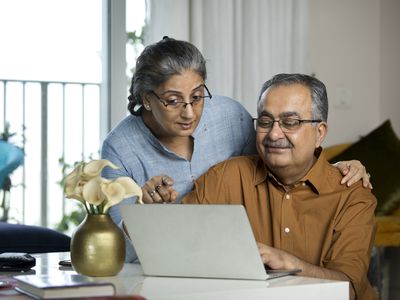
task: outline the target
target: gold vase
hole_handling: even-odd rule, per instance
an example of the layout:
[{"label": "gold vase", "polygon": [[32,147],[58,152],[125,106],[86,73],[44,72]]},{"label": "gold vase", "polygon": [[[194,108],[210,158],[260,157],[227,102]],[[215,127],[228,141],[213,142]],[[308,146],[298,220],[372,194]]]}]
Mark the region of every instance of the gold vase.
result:
[{"label": "gold vase", "polygon": [[91,276],[114,276],[122,269],[125,257],[125,243],[124,236],[120,228],[116,225],[108,214],[104,214],[96,215],[88,214],[81,224],[77,227],[71,238],[71,261],[75,271],[84,275]]}]

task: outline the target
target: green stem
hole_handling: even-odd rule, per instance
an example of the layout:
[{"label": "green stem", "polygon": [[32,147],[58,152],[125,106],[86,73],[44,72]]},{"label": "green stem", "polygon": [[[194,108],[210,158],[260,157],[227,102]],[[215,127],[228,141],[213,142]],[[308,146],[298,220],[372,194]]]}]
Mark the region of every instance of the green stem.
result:
[{"label": "green stem", "polygon": [[89,208],[87,207],[87,203],[85,202],[83,202],[85,209],[88,215],[89,214],[90,214]]},{"label": "green stem", "polygon": [[101,214],[104,214],[105,213],[104,208],[107,201],[108,200],[104,200],[99,206],[99,210]]},{"label": "green stem", "polygon": [[9,205],[9,203],[7,203],[7,191],[9,194],[9,190],[3,189],[3,195],[2,200],[1,207],[3,211],[3,213],[0,219],[0,220],[5,222],[8,221]]},{"label": "green stem", "polygon": [[96,214],[96,212],[95,208],[93,204],[89,204],[90,208],[90,213],[92,214]]},{"label": "green stem", "polygon": [[7,191],[3,190],[3,194],[1,206],[2,210],[2,215],[0,219],[2,221],[7,221],[6,218],[6,213],[5,209],[6,210],[5,206],[6,196],[6,192]]},{"label": "green stem", "polygon": [[6,192],[7,191],[3,190],[3,194],[1,206],[0,207],[4,209],[5,209],[5,202],[6,194],[5,196]]}]

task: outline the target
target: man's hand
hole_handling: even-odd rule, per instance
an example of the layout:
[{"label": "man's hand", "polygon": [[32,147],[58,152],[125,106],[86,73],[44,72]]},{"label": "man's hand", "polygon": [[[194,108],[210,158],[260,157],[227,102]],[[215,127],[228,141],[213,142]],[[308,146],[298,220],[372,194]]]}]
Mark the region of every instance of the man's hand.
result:
[{"label": "man's hand", "polygon": [[174,182],[172,178],[166,175],[158,175],[160,176],[155,176],[148,180],[142,188],[143,194],[142,202],[147,203],[168,203],[175,202],[178,196],[178,192],[174,190],[173,186]]},{"label": "man's hand", "polygon": [[[263,263],[272,269],[292,269],[299,268],[298,263],[299,265],[299,259],[296,257],[286,252],[266,245],[261,243],[257,243],[258,248],[262,259]],[[296,262],[297,259],[297,264]]]},{"label": "man's hand", "polygon": [[362,179],[363,185],[364,187],[372,189],[372,185],[370,181],[370,175],[366,170],[366,168],[362,165],[360,161],[356,160],[352,160],[348,161],[340,161],[332,165],[338,168],[343,176],[344,176],[341,181],[341,184],[345,184],[348,186],[350,186],[355,183],[361,179]]},{"label": "man's hand", "polygon": [[[303,270],[298,275],[304,276],[325,279],[348,281],[350,281],[349,279],[344,273],[334,270],[321,267],[314,265],[302,260],[295,256],[285,251],[271,247],[261,243],[257,243],[257,244],[263,263],[272,269],[299,269]],[[355,294],[353,286],[350,282],[350,299],[355,299]]]}]

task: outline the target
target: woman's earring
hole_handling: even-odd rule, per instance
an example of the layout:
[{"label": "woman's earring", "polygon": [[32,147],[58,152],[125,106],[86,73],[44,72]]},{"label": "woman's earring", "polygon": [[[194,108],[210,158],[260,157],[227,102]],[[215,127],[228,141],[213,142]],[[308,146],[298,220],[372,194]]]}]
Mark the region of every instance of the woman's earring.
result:
[{"label": "woman's earring", "polygon": [[144,104],[145,109],[149,111],[151,111],[151,109],[149,105],[148,104]]}]

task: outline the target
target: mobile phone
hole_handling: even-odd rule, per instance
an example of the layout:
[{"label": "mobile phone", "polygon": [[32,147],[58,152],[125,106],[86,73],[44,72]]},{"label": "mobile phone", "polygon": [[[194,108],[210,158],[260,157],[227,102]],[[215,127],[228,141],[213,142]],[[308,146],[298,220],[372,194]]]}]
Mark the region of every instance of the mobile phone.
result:
[{"label": "mobile phone", "polygon": [[27,253],[11,252],[7,252],[5,253],[1,253],[0,256],[0,271],[27,271],[29,270],[36,265],[36,258]]},{"label": "mobile phone", "polygon": [[59,263],[60,266],[72,267],[72,264],[70,259],[65,259],[67,260],[60,260]]}]

